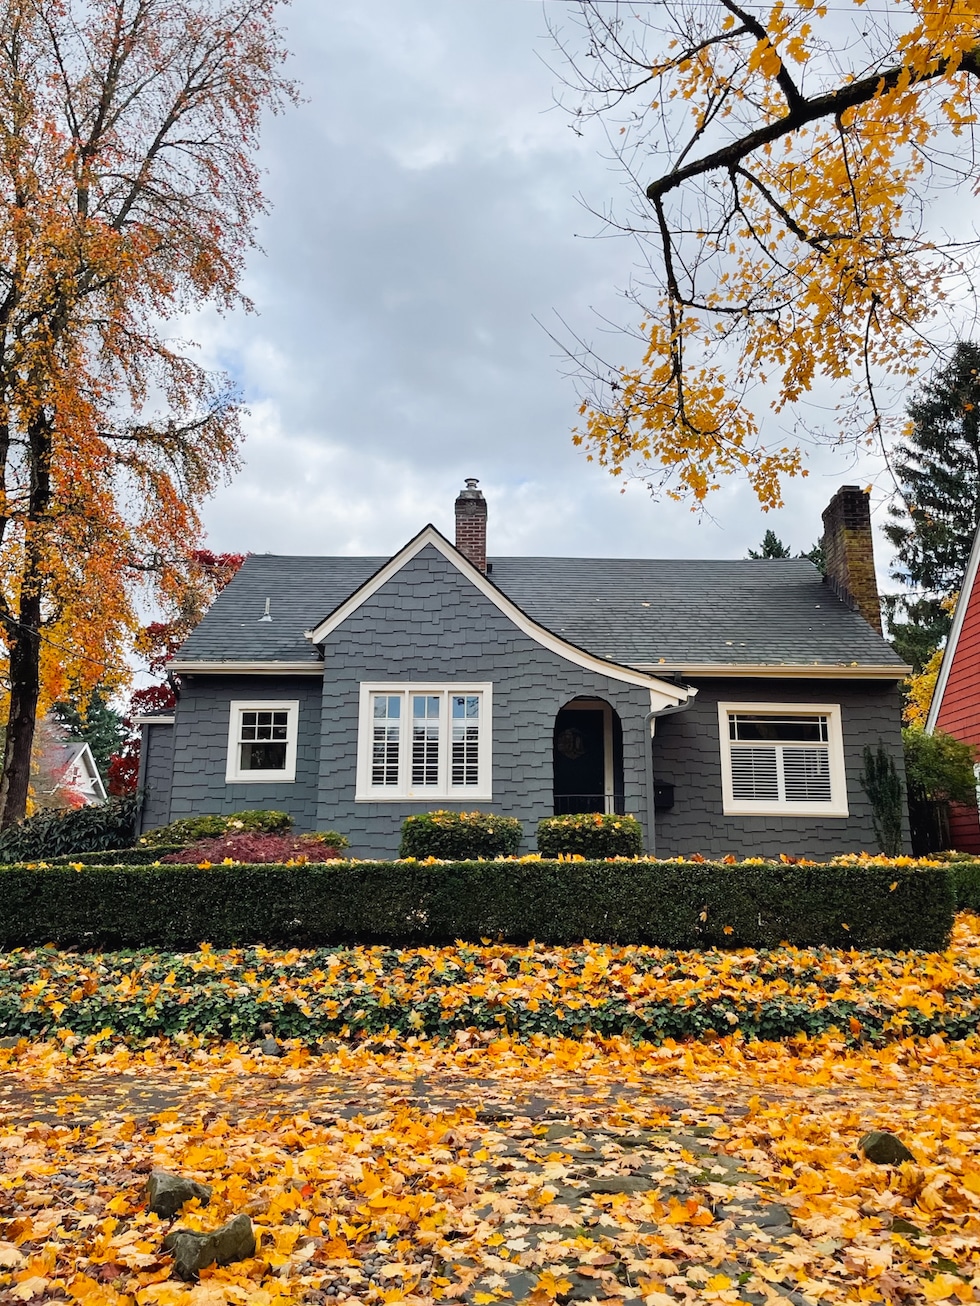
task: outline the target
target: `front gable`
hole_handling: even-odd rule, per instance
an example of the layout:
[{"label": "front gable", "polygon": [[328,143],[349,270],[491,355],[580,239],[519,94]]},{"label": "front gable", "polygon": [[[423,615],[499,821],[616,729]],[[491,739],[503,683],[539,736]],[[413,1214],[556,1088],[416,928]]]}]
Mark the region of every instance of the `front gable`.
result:
[{"label": "front gable", "polygon": [[453,546],[430,524],[312,630],[307,633],[309,640],[327,650],[332,634],[356,618],[362,625],[366,616],[380,628],[403,626],[406,614],[411,612],[411,622],[427,622],[444,633],[449,595],[457,596],[448,606],[451,610],[462,602],[472,610],[474,638],[481,629],[506,644],[510,632],[517,632],[581,670],[649,691],[651,711],[674,707],[686,702],[696,691],[590,653],[535,622]]}]

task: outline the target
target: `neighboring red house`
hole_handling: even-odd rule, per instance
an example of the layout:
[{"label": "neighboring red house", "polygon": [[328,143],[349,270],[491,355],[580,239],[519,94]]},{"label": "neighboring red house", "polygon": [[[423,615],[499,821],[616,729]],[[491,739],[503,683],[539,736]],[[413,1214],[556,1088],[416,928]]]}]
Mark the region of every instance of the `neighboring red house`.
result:
[{"label": "neighboring red house", "polygon": [[[977,579],[980,568],[980,530],[978,530],[962,585],[925,730],[930,733],[937,729],[976,746],[980,755],[980,584]],[[961,851],[980,854],[980,820],[977,809],[953,804],[950,816],[951,845]]]}]

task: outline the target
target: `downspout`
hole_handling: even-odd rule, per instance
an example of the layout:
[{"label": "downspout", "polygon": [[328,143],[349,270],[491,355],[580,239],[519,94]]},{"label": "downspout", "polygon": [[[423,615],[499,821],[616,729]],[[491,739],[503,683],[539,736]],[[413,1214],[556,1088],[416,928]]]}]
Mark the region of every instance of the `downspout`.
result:
[{"label": "downspout", "polygon": [[644,725],[648,820],[648,844],[647,855],[651,858],[656,857],[655,806],[655,789],[652,741],[654,737],[650,728],[655,720],[687,710],[692,704],[693,694],[682,703],[652,710],[647,714]]}]

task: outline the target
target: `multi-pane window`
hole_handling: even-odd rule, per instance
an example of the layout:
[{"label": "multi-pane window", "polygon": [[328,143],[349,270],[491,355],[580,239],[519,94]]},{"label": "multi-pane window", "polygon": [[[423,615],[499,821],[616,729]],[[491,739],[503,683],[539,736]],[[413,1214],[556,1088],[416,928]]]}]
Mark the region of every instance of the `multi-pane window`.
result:
[{"label": "multi-pane window", "polygon": [[226,780],[230,782],[267,781],[293,781],[295,776],[296,740],[298,704],[294,702],[233,702],[230,706],[229,741]]},{"label": "multi-pane window", "polygon": [[490,795],[490,686],[420,685],[362,685],[357,798],[432,798],[487,799]]},{"label": "multi-pane window", "polygon": [[782,706],[721,704],[720,708],[724,809],[730,813],[847,815],[839,709],[835,706],[795,709]]}]

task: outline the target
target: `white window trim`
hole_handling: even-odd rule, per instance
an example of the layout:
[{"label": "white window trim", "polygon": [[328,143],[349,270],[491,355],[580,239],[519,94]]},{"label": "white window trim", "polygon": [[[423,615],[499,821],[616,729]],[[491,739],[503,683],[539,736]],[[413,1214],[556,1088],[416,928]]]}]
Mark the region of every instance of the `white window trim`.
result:
[{"label": "white window trim", "polygon": [[[492,683],[425,682],[361,683],[360,690],[355,802],[417,802],[448,801],[468,803],[492,801]],[[443,702],[440,723],[440,768],[443,780],[438,786],[411,787],[411,731],[409,725],[403,725],[400,742],[399,771],[401,782],[398,786],[373,787],[371,783],[373,719],[371,701],[374,694],[401,695],[405,699],[402,722],[410,722],[411,717],[405,713],[412,694],[442,695]],[[451,721],[449,714],[450,695],[479,694],[481,698],[480,732],[478,761],[480,786],[453,788],[448,781],[448,764]]]},{"label": "white window trim", "polygon": [[[840,704],[720,702],[718,708],[723,797],[723,814],[728,815],[753,815],[831,817],[848,817],[847,795]],[[826,803],[774,802],[768,801],[756,802],[736,801],[733,795],[731,759],[731,742],[729,736],[729,715],[733,712],[784,716],[821,714],[828,718],[828,747],[832,799]]]},{"label": "white window trim", "polygon": [[[230,784],[255,783],[295,783],[299,706],[299,701],[261,700],[235,700],[230,703],[226,782]],[[243,711],[288,711],[286,751],[286,763],[284,770],[241,770],[239,766],[240,748],[240,718]]]}]

